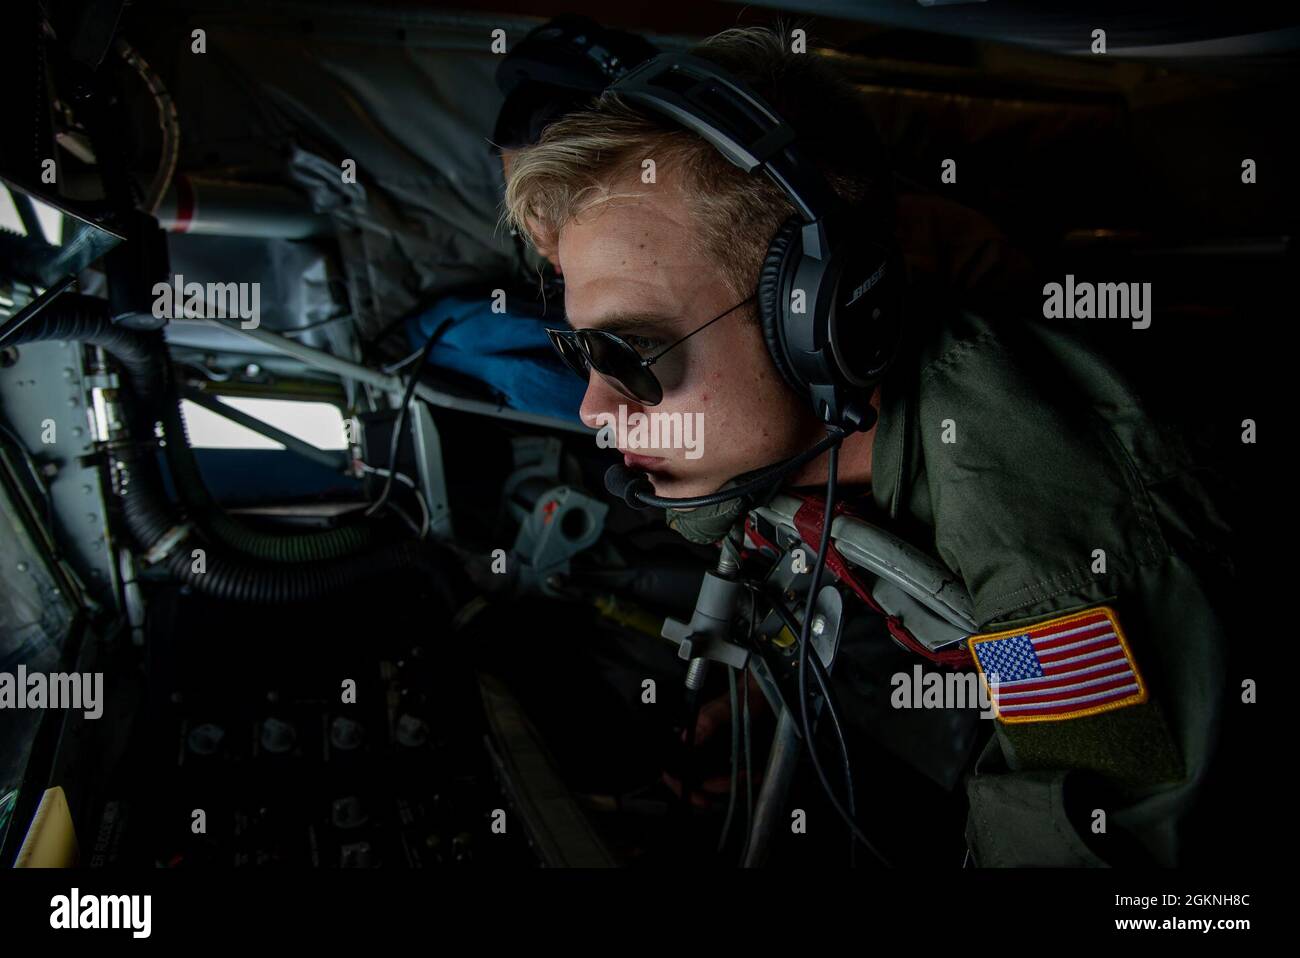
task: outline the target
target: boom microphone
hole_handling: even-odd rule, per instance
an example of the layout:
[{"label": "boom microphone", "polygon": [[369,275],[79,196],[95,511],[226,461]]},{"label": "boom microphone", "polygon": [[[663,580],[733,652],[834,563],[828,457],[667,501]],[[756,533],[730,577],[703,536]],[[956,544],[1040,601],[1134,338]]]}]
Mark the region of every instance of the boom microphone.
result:
[{"label": "boom microphone", "polygon": [[623,500],[633,508],[664,508],[675,509],[704,507],[739,498],[767,489],[777,480],[795,471],[833,446],[839,445],[848,433],[841,429],[832,429],[827,436],[811,449],[759,471],[749,480],[733,488],[705,495],[682,498],[661,497],[653,494],[653,486],[646,474],[632,470],[621,464],[612,465],[605,474],[605,485],[610,494]]},{"label": "boom microphone", "polygon": [[606,490],[612,495],[625,501],[630,507],[639,509],[652,507],[639,501],[637,496],[648,495],[653,499],[653,487],[645,473],[635,471],[621,464],[610,466],[605,475]]}]

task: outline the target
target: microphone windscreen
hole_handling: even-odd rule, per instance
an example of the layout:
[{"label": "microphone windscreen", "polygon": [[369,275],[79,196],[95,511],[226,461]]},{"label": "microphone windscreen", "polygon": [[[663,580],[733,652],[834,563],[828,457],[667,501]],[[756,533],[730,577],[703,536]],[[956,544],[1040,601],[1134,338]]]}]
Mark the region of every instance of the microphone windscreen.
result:
[{"label": "microphone windscreen", "polygon": [[605,475],[606,490],[612,495],[625,501],[630,507],[638,509],[649,508],[635,497],[638,492],[652,492],[653,488],[645,475],[620,464],[615,464],[608,469]]}]

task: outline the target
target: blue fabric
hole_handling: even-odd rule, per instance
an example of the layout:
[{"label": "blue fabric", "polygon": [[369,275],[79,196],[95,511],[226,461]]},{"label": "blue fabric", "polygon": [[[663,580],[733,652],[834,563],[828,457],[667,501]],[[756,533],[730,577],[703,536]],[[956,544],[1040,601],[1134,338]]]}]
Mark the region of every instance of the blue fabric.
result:
[{"label": "blue fabric", "polygon": [[507,407],[576,421],[586,385],[556,356],[544,331],[548,326],[563,327],[563,319],[542,320],[539,310],[513,307],[504,313],[492,313],[490,299],[447,296],[406,325],[412,348],[418,348],[445,322],[449,323],[430,352],[428,364],[475,378],[499,393]]}]

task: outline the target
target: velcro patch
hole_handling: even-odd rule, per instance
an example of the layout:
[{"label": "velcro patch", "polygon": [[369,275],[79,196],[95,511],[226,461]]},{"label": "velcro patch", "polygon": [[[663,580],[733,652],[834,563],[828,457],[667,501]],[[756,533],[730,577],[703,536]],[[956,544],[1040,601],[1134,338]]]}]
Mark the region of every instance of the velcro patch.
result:
[{"label": "velcro patch", "polygon": [[999,720],[1008,723],[1048,722],[1088,716],[1147,701],[1147,690],[1114,611],[1106,605],[1016,629],[971,636],[968,643]]}]

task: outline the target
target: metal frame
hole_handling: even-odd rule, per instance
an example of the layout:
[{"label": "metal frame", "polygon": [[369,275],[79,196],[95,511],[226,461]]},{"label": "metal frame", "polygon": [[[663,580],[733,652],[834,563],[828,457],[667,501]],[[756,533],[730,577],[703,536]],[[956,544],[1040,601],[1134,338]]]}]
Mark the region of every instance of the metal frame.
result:
[{"label": "metal frame", "polygon": [[348,466],[349,460],[346,450],[323,450],[301,439],[234,407],[218,401],[215,395],[190,387],[183,387],[181,391],[183,397],[199,406],[282,444],[290,451],[330,468],[342,471]]},{"label": "metal frame", "polygon": [[[405,384],[400,377],[382,373],[360,364],[296,342],[275,333],[259,329],[243,329],[239,326],[213,319],[204,319],[207,323],[233,331],[269,346],[310,366],[399,395],[404,391]],[[500,405],[453,395],[418,382],[414,394],[435,407],[583,434],[594,434],[595,430],[569,420],[511,409]]]},{"label": "metal frame", "polygon": [[[113,606],[119,605],[120,584],[96,447],[96,433],[88,400],[92,384],[79,343],[65,341],[27,343],[17,348],[18,360],[0,375],[0,413],[33,456],[55,470],[47,484],[58,529],[59,541],[96,601]],[[41,443],[43,420],[54,422],[56,441],[52,444]]]}]

